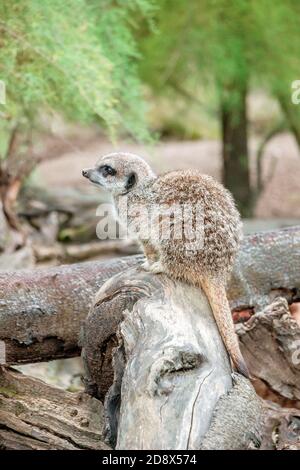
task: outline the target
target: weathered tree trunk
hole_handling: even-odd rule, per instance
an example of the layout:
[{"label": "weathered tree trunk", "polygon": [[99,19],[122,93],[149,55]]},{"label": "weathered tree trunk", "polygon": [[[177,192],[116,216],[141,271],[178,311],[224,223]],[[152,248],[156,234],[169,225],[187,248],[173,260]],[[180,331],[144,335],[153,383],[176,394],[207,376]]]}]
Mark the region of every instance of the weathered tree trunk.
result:
[{"label": "weathered tree trunk", "polygon": [[86,449],[95,450],[108,449],[103,437],[103,428],[104,422],[102,403],[84,393],[71,393],[46,384],[39,380],[27,377],[16,371],[0,368],[0,448],[11,450],[78,450]]},{"label": "weathered tree trunk", "polygon": [[[116,326],[118,322],[118,347],[114,354],[114,382],[106,399],[110,442],[120,449],[173,449],[228,448],[245,449],[259,444],[262,415],[261,403],[249,382],[237,376],[233,382],[241,388],[234,388],[229,360],[207,300],[201,290],[183,283],[173,281],[164,275],[157,276],[134,268],[129,272],[118,275],[103,285],[96,297],[95,305],[85,323],[83,338],[83,355],[86,365],[89,390],[104,397],[107,391],[107,370],[103,375],[112,346],[114,331],[102,327],[109,324]],[[106,321],[112,316],[111,322]]]},{"label": "weathered tree trunk", "polygon": [[246,90],[239,86],[235,86],[234,91],[236,101],[235,105],[225,99],[221,106],[222,136],[222,141],[223,147],[222,151],[223,163],[223,183],[232,193],[236,201],[241,214],[245,217],[251,216],[252,210],[252,202],[250,180],[248,148],[247,123],[246,94]]}]

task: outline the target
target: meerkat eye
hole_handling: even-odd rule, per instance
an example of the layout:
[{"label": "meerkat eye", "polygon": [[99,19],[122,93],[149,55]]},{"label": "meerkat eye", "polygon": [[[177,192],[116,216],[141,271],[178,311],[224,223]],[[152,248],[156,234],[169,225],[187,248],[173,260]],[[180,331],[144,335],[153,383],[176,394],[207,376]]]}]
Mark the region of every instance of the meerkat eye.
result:
[{"label": "meerkat eye", "polygon": [[133,173],[131,173],[128,178],[126,182],[125,189],[128,191],[129,190],[135,185],[136,181],[136,175]]},{"label": "meerkat eye", "polygon": [[104,177],[107,177],[108,175],[113,176],[116,174],[116,170],[111,167],[112,166],[106,165],[104,165],[99,168],[99,172],[101,172]]}]

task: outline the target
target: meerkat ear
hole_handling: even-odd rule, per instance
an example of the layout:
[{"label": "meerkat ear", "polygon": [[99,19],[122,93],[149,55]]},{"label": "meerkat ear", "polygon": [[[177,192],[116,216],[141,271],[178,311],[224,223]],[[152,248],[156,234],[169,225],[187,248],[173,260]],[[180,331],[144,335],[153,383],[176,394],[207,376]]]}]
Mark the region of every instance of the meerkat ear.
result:
[{"label": "meerkat ear", "polygon": [[128,176],[126,184],[125,188],[127,192],[128,191],[135,185],[136,181],[136,175],[135,173],[132,173]]}]

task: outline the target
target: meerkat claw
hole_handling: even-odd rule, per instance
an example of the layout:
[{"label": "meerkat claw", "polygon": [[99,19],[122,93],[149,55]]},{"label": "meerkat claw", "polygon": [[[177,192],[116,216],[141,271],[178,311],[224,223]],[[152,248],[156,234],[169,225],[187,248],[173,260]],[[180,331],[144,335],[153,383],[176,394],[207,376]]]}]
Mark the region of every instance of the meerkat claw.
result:
[{"label": "meerkat claw", "polygon": [[148,260],[147,260],[141,264],[140,267],[142,269],[146,271],[149,271],[151,266]]},{"label": "meerkat claw", "polygon": [[155,274],[159,274],[164,272],[164,270],[162,264],[158,261],[150,265],[149,270],[151,273]]}]

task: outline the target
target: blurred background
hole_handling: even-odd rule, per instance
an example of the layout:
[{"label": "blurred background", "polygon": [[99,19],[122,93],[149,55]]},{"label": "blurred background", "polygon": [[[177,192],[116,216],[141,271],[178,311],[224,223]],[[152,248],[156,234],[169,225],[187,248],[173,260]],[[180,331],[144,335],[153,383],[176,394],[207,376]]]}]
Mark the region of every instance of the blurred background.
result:
[{"label": "blurred background", "polygon": [[[131,254],[139,249],[133,241],[98,241],[96,234],[96,207],[108,197],[91,186],[81,175],[82,168],[91,166],[103,154],[118,150],[134,152],[146,158],[158,173],[173,169],[196,168],[217,178],[232,192],[244,219],[246,233],[297,224],[300,220],[300,4],[297,0],[171,0],[6,0],[1,0],[0,9],[0,269],[37,268],[59,264]],[[67,386],[72,386],[76,373],[72,374],[67,380]]]}]

